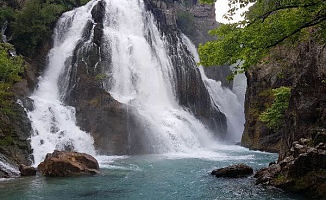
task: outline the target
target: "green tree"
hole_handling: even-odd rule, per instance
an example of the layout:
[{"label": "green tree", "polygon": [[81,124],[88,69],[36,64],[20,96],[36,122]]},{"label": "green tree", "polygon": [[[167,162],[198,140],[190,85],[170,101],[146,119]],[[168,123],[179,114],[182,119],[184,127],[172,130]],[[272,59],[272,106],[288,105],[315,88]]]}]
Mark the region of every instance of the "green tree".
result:
[{"label": "green tree", "polygon": [[[222,65],[226,63],[233,64],[240,60],[244,61],[242,65],[237,66],[229,78],[232,79],[234,75],[245,71],[249,69],[251,65],[255,65],[263,62],[263,58],[267,56],[271,48],[281,44],[285,44],[294,45],[311,34],[317,40],[322,43],[326,43],[326,0],[229,0],[230,9],[225,15],[226,18],[231,18],[238,9],[243,7],[251,3],[255,3],[248,11],[244,13],[244,20],[234,23],[221,25],[218,29],[210,31],[210,34],[215,35],[218,39],[199,46],[200,61],[202,65],[206,66],[217,65]],[[201,0],[201,2],[208,3],[213,3],[217,0]]]},{"label": "green tree", "polygon": [[286,110],[289,106],[289,101],[291,94],[291,88],[287,87],[281,87],[279,88],[271,90],[273,91],[274,101],[270,108],[268,108],[265,112],[261,113],[259,118],[261,121],[266,123],[269,128],[276,130],[281,127],[284,116]]},{"label": "green tree", "polygon": [[13,23],[13,43],[18,51],[19,52],[26,56],[32,57],[35,56],[36,50],[41,46],[43,42],[47,40],[51,40],[52,32],[54,28],[57,21],[63,12],[73,9],[75,7],[80,6],[87,3],[90,0],[31,0],[26,3],[26,8],[22,10],[16,12],[15,16],[15,20]]},{"label": "green tree", "polygon": [[21,76],[20,75],[23,71],[23,59],[19,56],[13,57],[9,55],[9,51],[14,50],[13,46],[9,44],[5,43],[0,43],[0,113],[1,115],[5,115],[12,114],[11,110],[11,106],[14,100],[12,92],[10,91],[13,84],[21,80]]}]

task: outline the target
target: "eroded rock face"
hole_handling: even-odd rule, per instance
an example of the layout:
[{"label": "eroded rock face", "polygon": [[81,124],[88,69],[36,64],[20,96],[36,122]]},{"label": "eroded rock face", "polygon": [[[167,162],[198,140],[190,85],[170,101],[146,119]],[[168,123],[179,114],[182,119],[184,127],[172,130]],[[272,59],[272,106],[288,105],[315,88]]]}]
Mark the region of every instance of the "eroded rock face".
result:
[{"label": "eroded rock face", "polygon": [[[254,149],[280,153],[280,160],[284,159],[287,155],[293,142],[303,137],[307,138],[311,138],[316,134],[325,130],[326,126],[325,120],[326,114],[326,85],[323,80],[326,78],[326,49],[319,45],[314,41],[310,39],[302,43],[294,48],[280,47],[271,51],[271,55],[268,59],[268,64],[264,64],[257,66],[253,66],[246,74],[248,82],[245,104],[245,112],[246,120],[244,133],[242,139],[242,144],[247,147]],[[272,105],[273,100],[272,89],[277,88],[282,86],[291,87],[291,96],[289,102],[289,108],[286,110],[284,119],[281,123],[281,128],[274,130],[268,128],[265,123],[259,121],[259,115]]]},{"label": "eroded rock face", "polygon": [[253,174],[253,170],[250,166],[243,164],[237,164],[239,165],[235,165],[227,167],[214,170],[213,170],[211,174],[217,177],[232,178],[236,178],[247,177]]},{"label": "eroded rock face", "polygon": [[210,129],[215,132],[217,137],[224,138],[226,133],[227,126],[226,125],[226,118],[225,116],[212,101],[202,79],[198,68],[194,67],[197,64],[191,56],[186,46],[179,42],[182,40],[180,31],[176,22],[176,10],[175,6],[176,2],[172,1],[164,1],[164,6],[163,7],[161,1],[155,0],[144,0],[146,8],[152,12],[157,20],[159,29],[163,34],[170,45],[169,48],[169,52],[176,74],[176,89],[177,97],[181,106],[187,108]]},{"label": "eroded rock face", "polygon": [[99,165],[96,159],[88,154],[75,152],[61,151],[55,151],[52,153],[47,154],[44,161],[38,165],[38,170],[40,170],[44,176],[56,177],[75,176],[80,175],[99,174]]},{"label": "eroded rock face", "polygon": [[270,185],[281,188],[285,190],[296,192],[303,194],[310,198],[323,199],[326,194],[326,144],[322,143],[315,146],[310,146],[312,141],[308,139],[301,139],[298,141],[294,142],[290,151],[287,157],[275,164],[263,169],[259,170],[255,175],[256,180],[256,184]]}]

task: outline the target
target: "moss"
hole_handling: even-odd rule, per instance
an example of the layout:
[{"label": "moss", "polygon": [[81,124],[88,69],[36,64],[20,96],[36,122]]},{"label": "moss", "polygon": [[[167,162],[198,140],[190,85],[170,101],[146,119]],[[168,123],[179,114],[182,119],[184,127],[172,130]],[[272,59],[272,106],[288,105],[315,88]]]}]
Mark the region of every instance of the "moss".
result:
[{"label": "moss", "polygon": [[95,98],[89,101],[89,103],[93,106],[95,106],[99,104],[99,102],[98,98]]},{"label": "moss", "polygon": [[99,81],[100,81],[106,78],[108,76],[105,74],[99,74],[95,76],[95,79]]},{"label": "moss", "polygon": [[259,115],[259,109],[255,107],[250,107],[249,110],[249,115],[253,117],[254,118],[258,117]]},{"label": "moss", "polygon": [[193,14],[190,13],[186,11],[178,11],[177,14],[177,25],[184,34],[189,35],[194,35],[196,32],[194,22],[194,18]]},{"label": "moss", "polygon": [[[315,170],[308,173],[303,177],[298,179],[295,179],[294,182],[292,189],[294,191],[310,190],[314,190],[318,189],[318,187],[326,184],[326,169],[318,169],[320,170]],[[325,192],[326,194],[326,191]]]},{"label": "moss", "polygon": [[0,146],[10,146],[14,144],[14,138],[13,140],[12,136],[8,136],[2,139],[0,139]]}]

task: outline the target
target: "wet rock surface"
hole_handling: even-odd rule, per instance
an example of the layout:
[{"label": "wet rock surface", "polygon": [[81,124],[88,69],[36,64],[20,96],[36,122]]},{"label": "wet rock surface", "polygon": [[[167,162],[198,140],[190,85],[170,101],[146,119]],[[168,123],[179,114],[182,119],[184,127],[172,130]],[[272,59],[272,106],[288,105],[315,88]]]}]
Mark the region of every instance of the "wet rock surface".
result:
[{"label": "wet rock surface", "polygon": [[48,153],[44,161],[38,165],[38,170],[40,170],[44,176],[56,177],[75,176],[82,175],[99,174],[99,165],[96,159],[88,154],[75,152],[61,151],[55,151],[52,153]]},{"label": "wet rock surface", "polygon": [[[158,27],[165,37],[165,38],[170,45],[168,50],[173,64],[176,76],[176,94],[179,101],[180,105],[188,109],[210,129],[215,133],[217,137],[224,138],[226,133],[227,128],[225,115],[218,109],[218,106],[213,103],[201,77],[199,70],[195,61],[186,46],[181,43],[182,39],[180,30],[176,22],[176,17],[178,10],[177,2],[172,1],[144,0],[146,8],[154,14],[154,16],[158,23]],[[197,3],[191,5],[197,7]]]},{"label": "wet rock surface", "polygon": [[287,157],[275,164],[268,167],[260,170],[255,174],[255,178],[257,178],[256,183],[257,184],[269,185],[281,188],[288,191],[297,192],[302,194],[308,197],[316,199],[325,199],[326,191],[326,143],[321,143],[315,146],[311,146],[312,140],[305,139],[301,139],[298,141],[294,142],[290,151]]},{"label": "wet rock surface", "polygon": [[35,176],[37,172],[37,169],[33,167],[29,166],[28,166],[21,164],[19,167],[20,175],[23,176]]},{"label": "wet rock surface", "polygon": [[[112,55],[102,50],[110,48],[103,39],[103,26],[105,3],[104,1],[100,1],[92,10],[93,20],[90,20],[84,31],[83,38],[76,47],[73,55],[67,65],[64,75],[70,78],[61,77],[63,81],[59,83],[60,90],[63,94],[63,98],[66,104],[76,108],[76,114],[77,124],[83,130],[90,133],[94,139],[94,145],[97,151],[102,154],[128,154],[153,153],[153,148],[149,147],[149,139],[146,134],[147,128],[142,124],[138,122],[137,113],[132,107],[117,101],[112,96],[108,91],[112,84],[110,75],[112,71]],[[189,110],[209,128],[215,132],[217,137],[224,137],[226,130],[226,118],[212,102],[203,82],[195,61],[191,56],[185,45],[181,43],[181,33],[176,24],[174,10],[169,7],[169,2],[159,1],[152,1],[145,0],[146,9],[153,13],[160,29],[169,43],[169,53],[172,59],[176,77],[176,84],[175,89],[179,102],[185,109]]]},{"label": "wet rock surface", "polygon": [[217,177],[232,178],[240,178],[247,177],[253,174],[253,170],[250,166],[243,164],[236,164],[238,165],[234,165],[218,169],[212,171],[211,174]]},{"label": "wet rock surface", "polygon": [[[252,149],[280,153],[280,160],[284,159],[289,151],[293,142],[302,138],[314,138],[314,135],[322,133],[326,128],[325,118],[326,116],[326,85],[323,80],[326,78],[326,69],[325,65],[326,59],[326,49],[315,41],[309,39],[302,42],[294,48],[283,47],[281,46],[271,51],[269,58],[266,58],[269,63],[254,66],[246,73],[248,85],[246,93],[245,108],[245,114],[246,120],[244,133],[242,137],[242,145]],[[282,86],[291,87],[291,95],[289,101],[289,107],[285,112],[279,130],[268,129],[267,125],[259,120],[259,115],[272,105],[274,99],[271,90]]]}]

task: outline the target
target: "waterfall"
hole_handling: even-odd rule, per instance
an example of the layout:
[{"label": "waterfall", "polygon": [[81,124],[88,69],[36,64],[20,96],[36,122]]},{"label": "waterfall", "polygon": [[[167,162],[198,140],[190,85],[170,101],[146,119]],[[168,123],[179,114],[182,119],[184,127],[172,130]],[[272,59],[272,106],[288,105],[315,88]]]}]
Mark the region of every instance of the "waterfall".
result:
[{"label": "waterfall", "polygon": [[113,96],[117,100],[124,103],[133,108],[137,115],[141,120],[142,126],[147,128],[145,133],[150,140],[153,151],[157,153],[176,152],[184,152],[193,151],[199,148],[209,145],[213,140],[211,132],[207,130],[205,126],[192,115],[181,107],[178,103],[175,92],[175,71],[171,59],[168,54],[168,43],[161,35],[156,25],[154,18],[151,13],[145,10],[143,2],[138,0],[106,0],[106,20],[104,26],[104,38],[106,42],[110,44],[112,60],[112,70],[108,76],[112,76],[110,87],[106,88]]},{"label": "waterfall", "polygon": [[[209,94],[203,84],[193,56],[186,49],[184,42],[180,36],[176,38],[177,44],[172,44],[159,30],[155,19],[152,13],[146,10],[143,0],[93,0],[84,6],[63,14],[56,26],[53,39],[55,44],[48,56],[48,64],[44,73],[40,79],[36,90],[30,98],[34,100],[35,108],[27,114],[31,120],[34,133],[30,140],[33,149],[35,164],[40,163],[46,154],[56,149],[61,150],[73,150],[96,155],[94,141],[90,134],[83,131],[76,124],[75,108],[64,104],[72,93],[78,82],[80,73],[84,73],[88,76],[95,76],[100,71],[106,75],[103,81],[103,88],[117,101],[126,106],[129,120],[129,112],[137,118],[138,125],[143,128],[142,134],[146,135],[151,153],[193,152],[216,145],[213,133],[199,120],[194,116],[196,105],[191,105],[194,111],[180,104],[178,97],[178,76],[187,77],[187,71],[182,68],[186,65],[191,68],[194,79],[186,79],[199,81],[193,84],[195,88],[197,83],[205,88],[196,90],[204,100],[200,105],[207,115],[212,109],[211,103],[220,103],[219,94],[214,93],[215,88],[209,85],[209,80],[202,74],[207,86],[211,93],[213,100],[209,99]],[[99,21],[94,20],[93,12],[100,1],[105,7],[105,15],[102,26],[98,26]],[[100,53],[98,60],[89,66],[87,59],[83,57],[87,51],[92,51],[93,47]],[[93,42],[96,26],[104,28],[101,38],[101,44]],[[172,60],[170,45],[176,45],[177,49]],[[79,72],[79,66],[76,60],[84,64],[83,72]],[[217,105],[214,109],[216,117],[220,112]],[[212,119],[215,125],[222,122],[216,119]],[[188,62],[183,61],[184,54],[187,58]],[[177,59],[179,66],[173,64]],[[181,95],[188,101],[188,96]],[[185,85],[179,85],[183,90]],[[199,104],[195,100],[193,104]],[[105,141],[108,145],[111,141]],[[126,129],[131,132],[130,128]]]},{"label": "waterfall", "polygon": [[96,2],[97,1],[92,1],[85,6],[84,6],[69,12],[64,13],[58,22],[54,34],[54,46],[48,56],[48,65],[44,74],[39,80],[38,87],[31,97],[34,102],[35,107],[33,111],[29,112],[28,115],[31,120],[34,133],[31,139],[31,144],[33,151],[35,164],[40,163],[44,158],[46,154],[52,152],[56,149],[63,150],[74,150],[89,153],[94,155],[95,151],[93,145],[93,140],[90,135],[80,130],[80,128],[76,126],[75,113],[75,108],[67,106],[60,99],[61,95],[59,91],[58,82],[64,81],[59,79],[59,78],[73,51],[78,42],[81,38],[88,19],[91,19],[91,11]]},{"label": "waterfall", "polygon": [[[232,142],[236,141],[236,142],[240,141],[244,128],[245,119],[244,112],[244,100],[246,88],[246,78],[244,74],[237,75],[234,80],[232,91],[228,88],[222,86],[221,82],[210,79],[206,76],[205,72],[202,66],[200,66],[200,71],[205,84],[210,94],[212,99],[223,113],[227,116],[228,133],[226,139],[232,141]],[[189,49],[195,58],[198,63],[200,60],[195,46],[190,40],[190,39],[183,35],[183,39]]]}]

